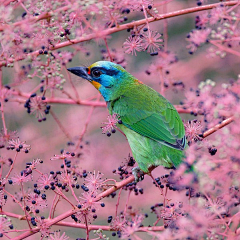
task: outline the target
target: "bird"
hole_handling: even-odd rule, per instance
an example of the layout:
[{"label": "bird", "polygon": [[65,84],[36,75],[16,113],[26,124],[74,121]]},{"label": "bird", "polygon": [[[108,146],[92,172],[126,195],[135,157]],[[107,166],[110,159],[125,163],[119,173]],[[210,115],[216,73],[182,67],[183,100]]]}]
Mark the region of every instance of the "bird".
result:
[{"label": "bird", "polygon": [[116,125],[125,135],[131,148],[132,154],[138,165],[138,167],[133,168],[132,171],[136,181],[143,180],[144,173],[149,173],[149,169],[161,165],[167,168],[176,168],[182,163],[184,156],[184,151],[186,147],[186,142],[185,131],[183,122],[174,106],[165,98],[159,93],[152,88],[146,85],[133,76],[120,65],[109,61],[98,61],[87,67],[76,67],[68,68],[68,71],[90,82],[101,94],[106,102],[110,115],[115,114],[120,120]]}]

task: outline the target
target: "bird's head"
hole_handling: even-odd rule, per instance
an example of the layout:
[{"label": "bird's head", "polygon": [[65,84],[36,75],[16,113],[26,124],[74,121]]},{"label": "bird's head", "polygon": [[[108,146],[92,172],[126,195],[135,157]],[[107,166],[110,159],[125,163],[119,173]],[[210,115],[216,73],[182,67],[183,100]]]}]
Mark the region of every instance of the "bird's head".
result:
[{"label": "bird's head", "polygon": [[115,99],[119,97],[125,90],[129,85],[137,81],[136,79],[121,66],[117,64],[107,61],[99,61],[94,63],[88,67],[79,67],[67,68],[72,73],[89,81],[102,95],[106,101],[110,101]]}]

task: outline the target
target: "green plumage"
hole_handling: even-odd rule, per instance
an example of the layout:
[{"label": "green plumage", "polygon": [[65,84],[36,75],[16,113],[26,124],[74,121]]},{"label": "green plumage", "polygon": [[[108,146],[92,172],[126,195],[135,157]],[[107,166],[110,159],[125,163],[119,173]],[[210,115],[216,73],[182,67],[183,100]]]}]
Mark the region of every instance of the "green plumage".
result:
[{"label": "green plumage", "polygon": [[[106,61],[100,61],[93,64],[87,68],[83,67],[75,67],[68,70],[77,75],[88,80],[97,88],[104,98],[107,103],[110,114],[118,114],[123,123],[117,125],[125,134],[131,147],[132,153],[139,166],[141,171],[148,172],[148,167],[162,165],[166,167],[178,166],[182,161],[184,148],[186,144],[185,131],[182,121],[178,113],[171,103],[153,89],[141,83],[123,68],[119,65]],[[138,178],[135,170],[135,177],[138,181]]]},{"label": "green plumage", "polygon": [[163,97],[153,89],[145,85],[136,82],[135,84],[131,84],[127,90],[117,99],[108,103],[108,106],[110,114],[117,113],[122,121],[122,124],[118,124],[118,127],[123,131],[127,138],[131,148],[133,155],[142,171],[147,172],[149,167],[153,165],[155,166],[162,165],[166,167],[172,167],[173,165],[176,167],[181,163],[183,156],[182,150],[185,144],[183,144],[182,149],[176,149],[176,140],[182,141],[181,140],[185,141],[184,135],[185,135],[183,124],[176,109]]}]

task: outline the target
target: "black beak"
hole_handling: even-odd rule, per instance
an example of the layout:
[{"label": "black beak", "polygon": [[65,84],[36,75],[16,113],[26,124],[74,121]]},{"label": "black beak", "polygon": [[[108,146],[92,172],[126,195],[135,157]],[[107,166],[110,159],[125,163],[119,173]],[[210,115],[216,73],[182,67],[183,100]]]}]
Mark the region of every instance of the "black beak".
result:
[{"label": "black beak", "polygon": [[67,70],[76,75],[89,81],[92,81],[92,79],[90,75],[88,73],[88,68],[84,67],[74,67],[72,68],[68,68]]}]

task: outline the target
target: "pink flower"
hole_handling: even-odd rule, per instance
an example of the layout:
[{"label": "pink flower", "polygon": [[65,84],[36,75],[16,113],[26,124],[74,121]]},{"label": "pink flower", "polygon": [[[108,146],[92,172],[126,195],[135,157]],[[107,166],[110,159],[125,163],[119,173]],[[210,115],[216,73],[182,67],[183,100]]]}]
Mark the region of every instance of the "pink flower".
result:
[{"label": "pink flower", "polygon": [[210,13],[210,24],[212,24],[212,25],[217,23],[220,19],[229,18],[231,19],[233,17],[229,16],[229,7],[227,7],[222,5],[217,7],[216,7],[211,10]]},{"label": "pink flower", "polygon": [[156,32],[149,30],[145,33],[143,33],[144,38],[142,40],[142,47],[149,52],[154,52],[158,50],[160,50],[160,46],[162,45],[163,40],[161,38],[162,35],[157,32]]},{"label": "pink flower", "polygon": [[39,217],[35,218],[35,219],[40,229],[40,231],[42,238],[45,237],[49,236],[50,234],[50,227],[45,220],[46,219],[43,219]]},{"label": "pink flower", "polygon": [[121,65],[121,66],[126,67],[127,61],[126,63],[125,55],[121,50],[113,49],[109,49],[109,51],[105,50],[103,50],[101,51],[102,59],[105,60],[111,61],[110,57],[112,58],[113,62],[114,62]]},{"label": "pink flower", "polygon": [[119,23],[123,22],[123,18],[121,14],[114,12],[113,12],[107,7],[105,7],[105,16],[104,20],[108,21],[107,22],[107,24],[109,27],[114,26],[118,26]]},{"label": "pink flower", "polygon": [[50,240],[68,240],[69,238],[66,234],[65,236],[65,231],[61,236],[60,231],[56,231],[56,233],[55,231],[53,235],[50,235]]},{"label": "pink flower", "polygon": [[90,191],[94,191],[99,190],[100,187],[101,189],[102,183],[105,181],[102,178],[103,174],[99,172],[96,173],[95,170],[92,174],[91,172],[87,174],[87,176],[84,181],[85,181],[85,185],[89,188]]},{"label": "pink flower", "polygon": [[208,40],[208,37],[211,32],[211,29],[209,28],[205,28],[207,29],[195,30],[191,31],[187,37],[187,41],[188,41],[191,43],[186,47],[189,48],[191,52],[197,51],[196,50],[197,48]]},{"label": "pink flower", "polygon": [[64,172],[65,173],[61,173],[61,175],[59,177],[59,182],[61,182],[63,186],[69,186],[76,185],[77,182],[76,182],[75,178],[71,175]]},{"label": "pink flower", "polygon": [[15,184],[19,185],[26,182],[30,181],[32,178],[32,176],[30,175],[26,175],[23,173],[21,174],[17,174],[13,177],[10,179],[14,182],[12,183]]},{"label": "pink flower", "polygon": [[144,216],[142,215],[135,215],[134,218],[129,221],[125,224],[124,225],[122,228],[122,238],[127,239],[131,236],[133,236],[135,232],[136,232],[140,229],[139,228],[141,225],[144,218]]},{"label": "pink flower", "polygon": [[138,36],[133,36],[135,37],[130,36],[123,44],[123,48],[125,49],[125,53],[131,54],[136,56],[137,55],[136,52],[139,51],[139,52],[143,50],[142,43],[142,39]]},{"label": "pink flower", "polygon": [[29,144],[28,146],[25,142],[21,142],[19,138],[15,139],[13,139],[8,141],[9,145],[8,148],[13,150],[14,148],[17,152],[24,151],[26,153],[28,153],[31,148]]},{"label": "pink flower", "polygon": [[206,12],[202,14],[201,14],[197,16],[196,15],[195,22],[196,28],[201,29],[205,27],[206,27],[206,26],[209,22],[209,14],[210,13]]},{"label": "pink flower", "polygon": [[81,210],[78,212],[77,212],[74,214],[75,218],[74,220],[78,222],[82,222],[86,223],[86,220],[89,224],[92,220],[94,218],[92,217],[96,214],[92,212],[91,209],[86,208],[86,209]]},{"label": "pink flower", "polygon": [[54,182],[53,176],[52,174],[48,175],[49,174],[44,174],[40,176],[37,181],[38,186],[40,190],[46,189],[45,188],[45,186],[48,186],[48,188],[51,184],[51,182]]},{"label": "pink flower", "polygon": [[105,126],[100,128],[102,128],[102,133],[105,133],[103,134],[111,132],[114,128],[115,130],[116,124],[117,124],[119,120],[119,116],[116,114],[112,114],[114,115],[109,115],[107,118],[108,122],[104,122],[102,123],[106,125]]},{"label": "pink flower", "polygon": [[95,199],[96,196],[95,195],[93,192],[87,191],[89,192],[86,192],[82,193],[82,197],[78,197],[83,201],[83,204],[84,208],[95,208],[96,210],[96,206],[97,207],[102,203],[100,202],[96,202]]},{"label": "pink flower", "polygon": [[47,103],[42,100],[42,97],[38,96],[37,96],[30,98],[30,105],[31,113],[35,115],[38,119],[43,119],[45,116],[45,112],[47,104]]},{"label": "pink flower", "polygon": [[123,230],[125,225],[126,225],[126,221],[125,218],[120,217],[122,216],[118,216],[112,221],[111,226],[111,228],[116,231],[121,231]]},{"label": "pink flower", "polygon": [[28,193],[27,200],[27,205],[30,207],[31,211],[34,211],[38,209],[38,210],[40,209],[47,208],[47,204],[46,200],[42,199],[41,195],[39,195],[35,193],[30,193],[29,195]]},{"label": "pink flower", "polygon": [[60,155],[55,155],[49,159],[53,161],[58,160],[70,159],[74,158],[74,155],[69,152],[65,152],[65,151]]},{"label": "pink flower", "polygon": [[8,131],[7,135],[5,135],[3,130],[1,130],[0,133],[0,146],[4,146],[9,140],[13,139],[17,139],[17,132],[15,131]]},{"label": "pink flower", "polygon": [[187,140],[191,142],[194,141],[198,141],[202,139],[199,135],[202,134],[202,127],[201,122],[197,121],[198,120],[194,120],[192,121],[186,121],[188,122],[184,124]]},{"label": "pink flower", "polygon": [[0,215],[0,233],[7,233],[10,228],[12,229],[12,225],[11,220],[4,215]]},{"label": "pink flower", "polygon": [[153,4],[153,0],[140,0],[139,3],[146,8],[150,5],[152,6]]},{"label": "pink flower", "polygon": [[[1,206],[5,205],[5,204],[7,200],[5,197],[5,195],[4,191],[0,191],[0,204]],[[8,182],[7,181],[6,179],[0,179],[0,180],[2,183],[2,185],[4,185]]]}]

